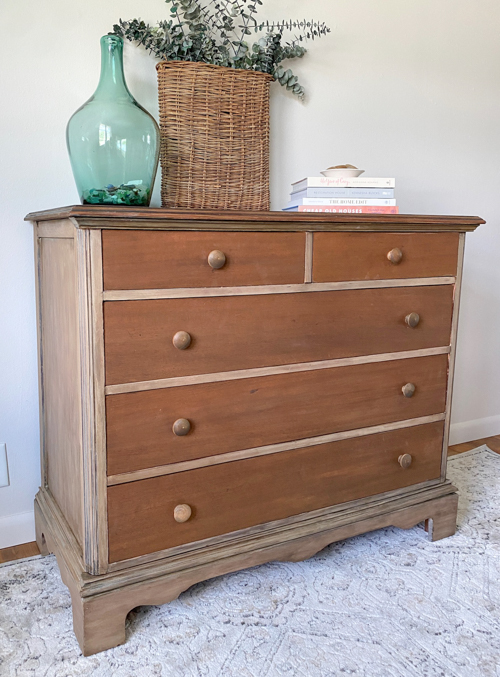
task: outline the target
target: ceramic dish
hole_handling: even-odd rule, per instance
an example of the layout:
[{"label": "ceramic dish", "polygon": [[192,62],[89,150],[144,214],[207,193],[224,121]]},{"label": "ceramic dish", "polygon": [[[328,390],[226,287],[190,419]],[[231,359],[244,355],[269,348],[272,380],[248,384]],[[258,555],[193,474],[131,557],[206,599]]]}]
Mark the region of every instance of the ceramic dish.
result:
[{"label": "ceramic dish", "polygon": [[354,168],[331,168],[321,172],[322,175],[329,178],[336,177],[356,177],[361,175],[365,170]]}]

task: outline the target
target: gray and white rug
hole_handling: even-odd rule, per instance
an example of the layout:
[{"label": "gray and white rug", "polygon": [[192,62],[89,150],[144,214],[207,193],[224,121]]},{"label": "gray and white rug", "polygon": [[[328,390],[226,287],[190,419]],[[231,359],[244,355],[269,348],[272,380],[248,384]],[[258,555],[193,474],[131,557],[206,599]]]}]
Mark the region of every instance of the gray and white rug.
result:
[{"label": "gray and white rug", "polygon": [[29,559],[0,567],[0,674],[4,677],[287,677],[500,677],[500,457],[485,446],[450,459],[448,476],[460,489],[459,530],[455,536],[435,543],[428,542],[420,526],[408,531],[389,528],[334,544],[304,563],[271,563],[196,585],[174,602],[160,607],[140,607],[128,616],[126,645],[84,659],[73,635],[69,593],[61,581],[54,557]]}]

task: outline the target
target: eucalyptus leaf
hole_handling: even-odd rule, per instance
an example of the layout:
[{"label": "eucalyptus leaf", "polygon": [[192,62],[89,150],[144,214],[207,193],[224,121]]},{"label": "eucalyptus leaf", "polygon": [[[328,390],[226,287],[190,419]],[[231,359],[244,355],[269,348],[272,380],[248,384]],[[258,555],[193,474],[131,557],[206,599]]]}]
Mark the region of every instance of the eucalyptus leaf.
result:
[{"label": "eucalyptus leaf", "polygon": [[[314,39],[328,34],[331,30],[323,23],[305,20],[282,20],[274,22],[264,21],[258,23],[254,15],[263,4],[263,0],[164,0],[168,7],[170,19],[160,21],[153,28],[140,19],[121,20],[113,26],[113,33],[142,46],[158,59],[193,61],[267,73],[299,98],[304,99],[304,90],[290,69],[285,70],[281,65],[286,60],[303,57],[307,50],[300,44],[306,39]],[[245,37],[254,34],[262,34],[256,41],[249,45]],[[295,31],[291,40],[283,42],[284,31]]]}]

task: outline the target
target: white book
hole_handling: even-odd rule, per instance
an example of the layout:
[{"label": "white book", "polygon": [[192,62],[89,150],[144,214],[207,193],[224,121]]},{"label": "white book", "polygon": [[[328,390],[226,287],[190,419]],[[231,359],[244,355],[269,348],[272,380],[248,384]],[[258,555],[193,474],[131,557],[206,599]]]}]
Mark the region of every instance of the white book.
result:
[{"label": "white book", "polygon": [[306,188],[327,187],[360,187],[391,188],[395,188],[395,178],[377,178],[360,176],[358,177],[327,177],[322,176],[318,177],[308,177],[296,182],[292,183],[294,193]]},{"label": "white book", "polygon": [[392,198],[377,198],[373,199],[355,198],[309,198],[293,199],[293,195],[291,200],[287,206],[288,208],[301,205],[306,206],[396,206],[396,199]]}]

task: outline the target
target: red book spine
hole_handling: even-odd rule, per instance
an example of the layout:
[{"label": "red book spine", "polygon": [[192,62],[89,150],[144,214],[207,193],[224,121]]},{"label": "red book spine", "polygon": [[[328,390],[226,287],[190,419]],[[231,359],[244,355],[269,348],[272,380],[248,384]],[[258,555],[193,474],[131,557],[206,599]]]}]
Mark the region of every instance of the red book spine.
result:
[{"label": "red book spine", "polygon": [[395,206],[359,206],[359,207],[347,205],[344,207],[339,205],[335,206],[314,206],[298,205],[297,211],[302,212],[325,213],[359,214],[399,214],[399,207]]}]

